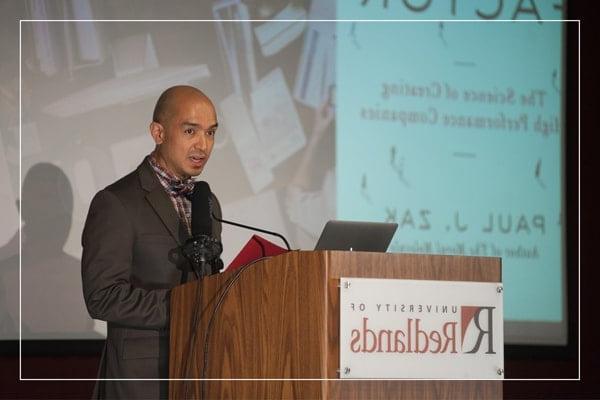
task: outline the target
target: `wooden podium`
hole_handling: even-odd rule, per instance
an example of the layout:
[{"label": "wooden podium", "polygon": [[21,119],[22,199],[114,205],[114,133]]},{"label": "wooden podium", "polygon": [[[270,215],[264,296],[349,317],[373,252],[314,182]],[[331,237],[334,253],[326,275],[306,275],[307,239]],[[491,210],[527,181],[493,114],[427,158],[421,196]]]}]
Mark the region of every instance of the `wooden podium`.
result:
[{"label": "wooden podium", "polygon": [[339,277],[350,277],[458,281],[501,282],[501,263],[500,258],[325,251],[295,251],[261,261],[234,271],[229,271],[177,287],[171,292],[170,379],[191,378],[204,380],[170,380],[169,394],[172,399],[206,398],[257,399],[302,398],[435,399],[502,399],[502,381],[378,380],[338,380],[339,374]]}]

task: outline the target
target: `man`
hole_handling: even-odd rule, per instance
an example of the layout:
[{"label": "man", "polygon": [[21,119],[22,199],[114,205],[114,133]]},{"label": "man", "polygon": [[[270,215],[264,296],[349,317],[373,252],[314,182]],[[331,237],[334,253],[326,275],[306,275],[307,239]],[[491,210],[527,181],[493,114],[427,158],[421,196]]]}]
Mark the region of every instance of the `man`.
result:
[{"label": "man", "polygon": [[[88,311],[93,318],[108,321],[108,331],[98,378],[168,378],[168,363],[169,295],[172,288],[180,283],[181,272],[169,257],[169,253],[185,242],[190,235],[191,206],[188,197],[194,187],[192,177],[201,173],[211,153],[218,124],[215,109],[211,101],[200,91],[190,86],[176,86],[166,90],[158,99],[149,129],[156,146],[135,171],[97,193],[91,203],[82,238],[83,249],[82,264],[83,291]],[[168,395],[168,381],[97,381],[94,398],[162,398]],[[221,225],[213,220],[212,235],[220,241]],[[220,218],[221,212],[217,199],[212,195],[213,212]]]}]

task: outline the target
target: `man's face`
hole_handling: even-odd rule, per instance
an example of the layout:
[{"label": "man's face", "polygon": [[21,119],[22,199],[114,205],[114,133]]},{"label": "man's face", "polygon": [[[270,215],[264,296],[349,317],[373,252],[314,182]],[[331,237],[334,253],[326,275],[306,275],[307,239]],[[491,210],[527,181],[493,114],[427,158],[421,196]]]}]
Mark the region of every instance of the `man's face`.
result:
[{"label": "man's face", "polygon": [[216,112],[211,102],[207,99],[194,94],[186,94],[175,98],[171,111],[165,119],[159,123],[153,121],[149,128],[158,147],[156,157],[159,163],[169,171],[180,178],[199,175],[206,164],[213,148],[217,125]]}]

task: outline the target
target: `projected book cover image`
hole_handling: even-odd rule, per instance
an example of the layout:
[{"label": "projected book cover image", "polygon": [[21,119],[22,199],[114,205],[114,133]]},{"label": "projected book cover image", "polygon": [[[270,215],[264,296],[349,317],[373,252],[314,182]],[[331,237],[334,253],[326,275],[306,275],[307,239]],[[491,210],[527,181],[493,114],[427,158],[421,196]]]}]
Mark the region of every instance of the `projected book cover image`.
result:
[{"label": "projected book cover image", "polygon": [[[365,4],[339,1],[337,18],[390,19],[409,13],[413,22],[350,22],[337,24],[337,93],[336,148],[337,218],[398,223],[398,229],[388,251],[395,252],[502,257],[507,342],[529,342],[562,344],[566,342],[566,316],[564,312],[563,271],[562,137],[561,46],[562,24],[558,22],[485,23],[451,21],[476,17],[474,6],[465,3],[453,12],[440,3],[430,3],[421,10],[410,10],[400,2],[390,2],[388,8],[372,1]],[[538,4],[543,18],[560,19],[562,14],[548,4]],[[511,19],[513,10],[506,6],[497,18]]]}]

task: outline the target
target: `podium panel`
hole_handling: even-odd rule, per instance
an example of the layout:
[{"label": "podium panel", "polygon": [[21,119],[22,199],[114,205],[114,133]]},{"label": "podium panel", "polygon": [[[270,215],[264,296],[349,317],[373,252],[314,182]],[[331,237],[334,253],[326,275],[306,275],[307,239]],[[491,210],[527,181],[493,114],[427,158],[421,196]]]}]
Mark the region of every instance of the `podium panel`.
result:
[{"label": "podium panel", "polygon": [[240,268],[174,288],[171,296],[170,377],[177,380],[170,381],[170,398],[415,398],[500,399],[502,395],[502,381],[477,381],[339,380],[339,353],[340,277],[488,282],[501,282],[501,265],[499,258],[328,251],[294,251]]}]

